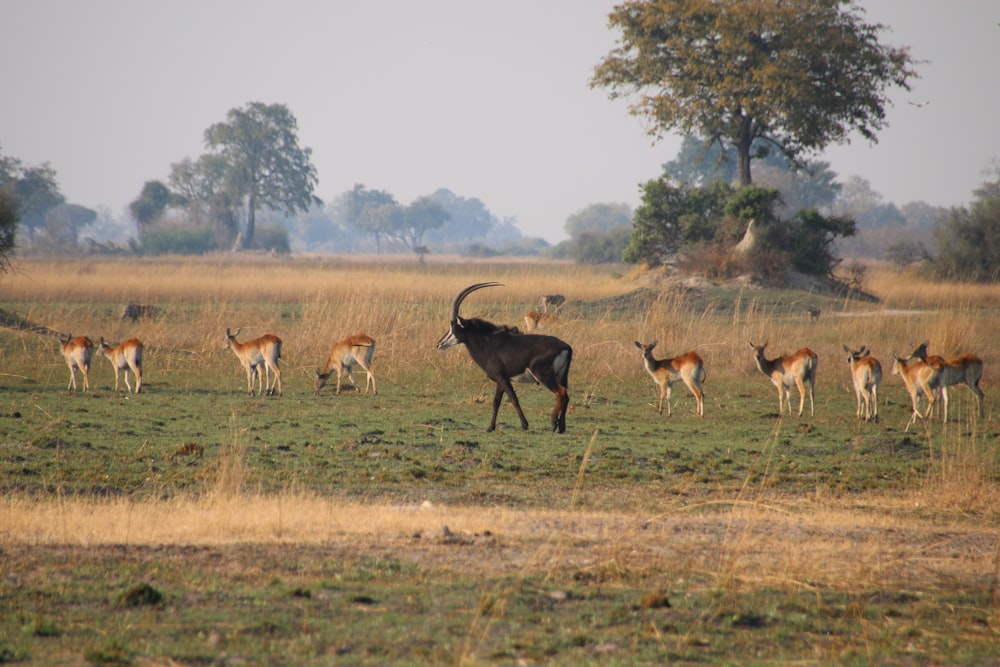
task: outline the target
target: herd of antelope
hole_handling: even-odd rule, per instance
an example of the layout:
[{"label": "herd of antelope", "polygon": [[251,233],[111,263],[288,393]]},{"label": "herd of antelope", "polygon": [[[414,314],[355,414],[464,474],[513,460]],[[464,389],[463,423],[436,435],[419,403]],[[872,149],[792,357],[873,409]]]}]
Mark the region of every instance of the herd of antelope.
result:
[{"label": "herd of antelope", "polygon": [[[525,317],[525,331],[477,318],[462,318],[459,313],[462,302],[474,291],[503,284],[489,281],[468,286],[453,301],[449,330],[436,343],[439,350],[464,343],[470,357],[496,385],[488,431],[495,430],[499,408],[505,395],[516,411],[523,429],[529,428],[512,383],[531,382],[543,385],[557,396],[551,416],[551,430],[564,433],[569,400],[568,378],[573,351],[569,344],[554,336],[535,333],[540,323],[556,321],[565,298],[559,294],[542,296],[542,312],[531,310]],[[893,352],[892,375],[899,375],[910,396],[912,409],[906,430],[919,419],[927,419],[939,403],[945,423],[948,418],[948,388],[960,384],[968,385],[976,399],[980,419],[984,414],[984,396],[979,386],[984,364],[977,355],[966,353],[949,360],[927,353],[927,340],[903,358]],[[810,415],[815,415],[814,391],[819,356],[807,347],[769,360],[764,353],[768,343],[759,346],[748,340],[758,370],[778,389],[778,415],[792,414],[791,395],[794,386],[799,394],[798,416],[802,417],[806,395],[810,403]],[[682,381],[695,398],[697,416],[704,417],[704,383],[707,377],[703,360],[695,350],[670,358],[656,359],[653,354],[657,341],[645,344],[635,340],[644,367],[659,390],[658,414],[662,414],[665,399],[668,416],[672,414],[671,386]],[[255,380],[258,395],[281,395],[281,339],[270,333],[242,343],[236,339],[240,332],[226,328],[224,350],[232,350],[247,374],[247,394],[254,395]],[[364,393],[378,394],[372,364],[377,342],[365,333],[357,333],[332,345],[323,369],[315,371],[314,393],[318,393],[336,370],[336,395],[341,393],[344,372],[356,392],[361,390],[352,373],[358,367],[367,373]],[[843,344],[856,397],[856,416],[866,422],[878,420],[877,390],[883,379],[882,365],[865,345],[855,351]],[[143,343],[134,337],[114,347],[101,338],[95,353],[108,359],[115,373],[115,391],[119,390],[119,374],[123,373],[128,393],[133,391],[128,372],[132,371],[135,381],[134,393],[142,391]],[[90,337],[66,335],[60,338],[61,350],[71,374],[67,390],[77,390],[76,370],[82,371],[84,392],[90,388],[89,369],[95,346]],[[155,315],[155,307],[128,305],[121,318]],[[927,408],[920,410],[921,395],[926,399]]]}]

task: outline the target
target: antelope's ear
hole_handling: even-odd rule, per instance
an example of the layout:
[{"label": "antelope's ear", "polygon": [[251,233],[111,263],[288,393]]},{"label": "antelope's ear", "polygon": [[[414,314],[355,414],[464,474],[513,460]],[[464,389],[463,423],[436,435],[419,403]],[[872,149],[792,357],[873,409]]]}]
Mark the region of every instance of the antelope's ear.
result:
[{"label": "antelope's ear", "polygon": [[842,345],[842,346],[845,352],[849,353],[850,355],[851,351],[850,348],[845,344]]}]

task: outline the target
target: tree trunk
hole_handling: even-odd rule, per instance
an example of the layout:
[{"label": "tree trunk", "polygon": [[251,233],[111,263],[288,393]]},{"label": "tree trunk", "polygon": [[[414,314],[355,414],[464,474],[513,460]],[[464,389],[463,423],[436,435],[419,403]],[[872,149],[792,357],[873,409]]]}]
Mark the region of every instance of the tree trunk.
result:
[{"label": "tree trunk", "polygon": [[739,126],[738,140],[737,145],[739,187],[744,187],[752,185],[751,172],[751,158],[750,153],[753,140],[752,127],[752,119],[744,115],[737,116]]},{"label": "tree trunk", "polygon": [[249,249],[253,247],[254,234],[255,228],[255,196],[252,192],[248,197],[247,204],[247,221],[245,233],[243,236],[241,249]]}]

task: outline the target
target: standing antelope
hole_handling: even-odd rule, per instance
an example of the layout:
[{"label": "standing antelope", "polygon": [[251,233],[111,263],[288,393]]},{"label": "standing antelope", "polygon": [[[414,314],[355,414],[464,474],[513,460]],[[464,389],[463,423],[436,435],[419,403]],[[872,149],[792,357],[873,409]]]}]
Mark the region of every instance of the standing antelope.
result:
[{"label": "standing antelope", "polygon": [[66,390],[76,390],[77,386],[76,379],[76,369],[80,369],[82,373],[84,382],[84,391],[89,390],[89,370],[94,346],[92,340],[85,336],[72,337],[71,333],[67,334],[65,340],[60,336],[60,348],[71,374],[71,380]]},{"label": "standing antelope", "polygon": [[803,348],[793,354],[769,360],[763,355],[768,343],[758,346],[748,340],[750,346],[754,351],[755,360],[758,368],[777,387],[779,402],[779,417],[782,413],[783,403],[787,401],[789,416],[791,413],[790,390],[793,385],[797,387],[800,397],[800,405],[798,415],[802,415],[807,384],[812,417],[814,413],[814,389],[818,360],[818,356],[808,348]]},{"label": "standing antelope", "polygon": [[695,351],[691,351],[677,357],[658,360],[653,357],[652,350],[657,346],[657,341],[644,345],[636,340],[635,345],[642,353],[645,369],[659,387],[659,397],[658,414],[662,414],[664,396],[666,396],[668,416],[672,415],[671,404],[671,388],[676,382],[683,381],[695,398],[697,405],[696,409],[699,417],[703,417],[703,402],[704,396],[702,384],[706,379],[706,373],[703,366],[703,360]]},{"label": "standing antelope", "polygon": [[[935,393],[940,379],[938,370],[921,360],[909,363],[913,356],[903,358],[896,356],[893,350],[893,360],[892,374],[900,376],[911,398],[912,412],[904,432],[919,418],[924,419],[930,414],[935,402]],[[919,411],[919,392],[923,392],[928,399],[928,408],[922,416]]]},{"label": "standing antelope", "polygon": [[499,407],[505,394],[515,408],[523,429],[528,429],[528,424],[510,380],[525,374],[546,387],[556,395],[556,404],[551,416],[552,430],[564,433],[566,425],[565,417],[569,402],[568,378],[572,357],[572,349],[567,343],[553,336],[537,334],[521,334],[516,330],[477,318],[466,319],[459,316],[460,305],[469,294],[482,288],[502,285],[494,281],[469,285],[458,294],[453,304],[449,330],[439,339],[436,348],[443,350],[457,344],[464,343],[472,359],[496,385],[491,422],[487,430],[495,431]]},{"label": "standing antelope", "polygon": [[947,388],[954,385],[963,384],[967,385],[976,397],[978,412],[980,418],[984,417],[984,396],[979,386],[984,366],[982,360],[974,354],[965,353],[947,361],[942,357],[935,355],[927,356],[927,347],[930,341],[925,341],[913,351],[910,358],[919,359],[939,371],[937,387],[941,393],[942,403],[943,421],[947,422],[947,414],[949,401]]},{"label": "standing antelope", "polygon": [[133,391],[127,375],[130,368],[136,379],[135,394],[140,393],[142,381],[143,344],[136,338],[129,339],[117,346],[110,346],[101,336],[97,354],[105,356],[111,364],[115,373],[115,385],[114,389],[117,393],[119,386],[119,372],[123,371],[125,383],[129,392]]},{"label": "standing antelope", "polygon": [[353,377],[352,370],[354,366],[360,366],[368,374],[364,393],[368,394],[369,385],[372,389],[373,395],[377,395],[375,377],[371,368],[371,362],[376,346],[375,340],[362,332],[351,336],[334,344],[331,349],[324,367],[322,371],[317,369],[314,389],[314,393],[318,393],[321,388],[325,386],[335,367],[337,372],[337,381],[336,394],[340,395],[342,372],[346,369],[348,378],[354,387],[356,391],[360,391]]},{"label": "standing antelope", "polygon": [[[226,342],[223,349],[230,349],[235,353],[246,370],[248,382],[248,395],[253,395],[253,380],[255,376],[258,381],[258,394],[262,394],[265,385],[267,396],[276,393],[280,396],[282,392],[281,373],[279,365],[282,343],[281,339],[271,334],[266,334],[254,340],[243,343],[239,343],[236,339],[241,329],[232,334],[227,327],[226,334]],[[261,383],[260,367],[264,367],[264,387]],[[271,384],[269,371],[273,371],[275,376],[274,385]]]},{"label": "standing antelope", "polygon": [[863,415],[866,422],[873,420],[878,423],[877,398],[877,388],[882,380],[882,368],[880,362],[870,355],[870,351],[863,345],[858,351],[852,351],[846,344],[842,346],[847,355],[847,361],[851,370],[851,374],[857,401],[856,415],[859,419]]}]

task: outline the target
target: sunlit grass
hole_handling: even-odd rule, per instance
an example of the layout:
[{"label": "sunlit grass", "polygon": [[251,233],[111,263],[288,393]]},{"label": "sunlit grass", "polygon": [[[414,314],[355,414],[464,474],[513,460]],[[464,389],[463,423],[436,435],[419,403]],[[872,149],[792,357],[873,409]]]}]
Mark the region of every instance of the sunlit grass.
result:
[{"label": "sunlit grass", "polygon": [[[726,286],[694,291],[636,271],[539,262],[458,262],[365,258],[225,258],[20,261],[17,273],[0,279],[0,307],[40,326],[117,341],[135,335],[147,345],[146,394],[114,395],[110,367],[96,359],[89,394],[65,392],[67,370],[53,337],[24,330],[0,330],[0,450],[8,490],[0,498],[0,541],[26,574],[6,581],[23,628],[21,643],[45,658],[75,651],[92,626],[101,634],[88,655],[171,655],[208,663],[226,648],[262,661],[290,650],[294,664],[321,664],[342,647],[316,647],[316,637],[338,636],[360,662],[419,661],[462,663],[524,655],[537,662],[663,661],[731,661],[742,657],[822,662],[877,660],[896,654],[902,642],[933,662],[984,654],[999,618],[1000,600],[984,592],[999,575],[995,525],[1000,513],[1000,470],[990,369],[996,366],[997,303],[989,288],[930,284],[881,269],[871,271],[865,287],[884,299],[874,304],[785,291]],[[484,434],[493,389],[461,348],[437,351],[457,290],[485,279],[507,284],[469,297],[462,314],[514,325],[548,293],[565,293],[567,304],[542,331],[566,339],[574,348],[568,433],[557,437],[542,427],[552,399],[542,389],[518,387],[533,427],[522,433],[504,404],[497,433]],[[932,353],[976,352],[986,361],[986,417],[978,419],[968,390],[953,389],[951,423],[929,420],[903,435],[909,398],[888,371],[890,353],[929,339]],[[816,419],[777,418],[776,391],[754,365],[747,341],[768,342],[773,355],[807,345],[820,354]],[[333,342],[358,331],[375,337],[380,396],[313,394],[312,376]],[[154,611],[139,620],[105,608],[96,622],[71,603],[54,610],[65,595],[102,599],[142,578],[169,589],[171,612],[229,628],[184,639]],[[708,374],[704,420],[683,386],[674,386],[674,417],[656,416],[654,388],[632,343],[659,340],[658,355],[698,350]],[[247,399],[243,370],[223,346],[225,328],[242,328],[241,339],[271,332],[283,338],[284,397]],[[868,345],[883,362],[879,425],[858,423],[843,345]],[[164,308],[156,320],[120,321],[120,306],[131,300]],[[64,552],[93,555],[92,572],[61,573]],[[966,649],[939,640],[943,621]],[[267,608],[274,621],[258,632],[257,608]],[[813,322],[804,309],[818,302],[824,314]],[[50,593],[51,571],[67,581]],[[673,608],[655,606],[669,593]]]}]

